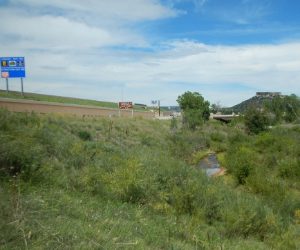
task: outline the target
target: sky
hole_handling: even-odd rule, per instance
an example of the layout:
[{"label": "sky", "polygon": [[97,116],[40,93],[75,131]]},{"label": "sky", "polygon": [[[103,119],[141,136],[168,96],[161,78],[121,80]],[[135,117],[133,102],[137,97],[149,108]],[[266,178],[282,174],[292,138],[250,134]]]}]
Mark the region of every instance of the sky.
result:
[{"label": "sky", "polygon": [[[25,91],[37,93],[92,99],[106,101],[130,101],[137,103],[150,104],[152,100],[160,100],[162,106],[177,105],[176,98],[186,91],[198,92],[211,103],[216,103],[229,107],[255,95],[256,91],[278,91],[284,94],[300,94],[300,1],[296,0],[84,0],[0,0],[0,57],[11,56],[24,56],[26,67]],[[20,79],[9,79],[11,90],[20,90]],[[5,79],[0,79],[0,89],[6,89]]]}]

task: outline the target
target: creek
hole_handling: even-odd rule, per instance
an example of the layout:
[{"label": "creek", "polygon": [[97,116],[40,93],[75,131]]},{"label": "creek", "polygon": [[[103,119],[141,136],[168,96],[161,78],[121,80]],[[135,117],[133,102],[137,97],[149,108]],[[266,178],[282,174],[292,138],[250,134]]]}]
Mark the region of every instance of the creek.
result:
[{"label": "creek", "polygon": [[212,176],[217,173],[221,170],[220,165],[218,161],[217,156],[215,153],[211,153],[206,156],[206,157],[201,160],[200,161],[198,166],[203,170],[205,171],[205,172],[208,176]]}]

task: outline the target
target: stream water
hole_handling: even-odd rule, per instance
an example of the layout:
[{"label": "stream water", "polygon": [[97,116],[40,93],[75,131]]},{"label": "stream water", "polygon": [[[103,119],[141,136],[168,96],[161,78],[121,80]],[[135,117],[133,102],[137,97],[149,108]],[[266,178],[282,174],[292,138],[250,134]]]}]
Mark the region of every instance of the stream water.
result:
[{"label": "stream water", "polygon": [[217,159],[217,155],[214,153],[212,153],[210,154],[204,158],[199,162],[199,167],[205,171],[208,176],[211,176],[215,174],[220,171],[220,167],[219,163]]}]

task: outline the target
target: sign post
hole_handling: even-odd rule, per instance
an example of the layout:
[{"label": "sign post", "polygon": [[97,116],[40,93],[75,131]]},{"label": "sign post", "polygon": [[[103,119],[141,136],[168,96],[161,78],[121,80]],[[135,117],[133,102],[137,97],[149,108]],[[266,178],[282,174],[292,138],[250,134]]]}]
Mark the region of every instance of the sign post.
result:
[{"label": "sign post", "polygon": [[160,108],[160,100],[153,100],[151,101],[152,105],[156,105],[157,103],[158,113],[159,118],[160,116],[161,111]]},{"label": "sign post", "polygon": [[22,95],[24,95],[23,78],[25,78],[25,61],[24,57],[2,57],[1,59],[0,57],[1,69],[1,78],[5,78],[6,80],[6,90],[8,93],[9,89],[8,78],[21,78],[21,89]]},{"label": "sign post", "polygon": [[160,106],[160,100],[158,100],[158,106],[159,118],[160,116],[160,111],[161,113]]},{"label": "sign post", "polygon": [[23,83],[23,78],[21,78],[21,88],[22,96],[24,96],[24,92]]},{"label": "sign post", "polygon": [[8,78],[6,78],[6,90],[7,94],[9,91],[9,87]]}]

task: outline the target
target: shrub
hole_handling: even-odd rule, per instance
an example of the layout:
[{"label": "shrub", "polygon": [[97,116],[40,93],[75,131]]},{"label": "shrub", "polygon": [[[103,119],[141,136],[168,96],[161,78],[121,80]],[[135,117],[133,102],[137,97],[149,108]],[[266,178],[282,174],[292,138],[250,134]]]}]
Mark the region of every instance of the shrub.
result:
[{"label": "shrub", "polygon": [[225,134],[224,134],[220,132],[214,132],[210,134],[210,137],[212,141],[221,142],[225,141],[226,137]]},{"label": "shrub", "polygon": [[249,135],[246,134],[240,131],[235,131],[234,133],[230,134],[229,139],[229,144],[232,145],[230,146],[235,145],[239,143],[247,143],[245,142],[249,141]]},{"label": "shrub", "polygon": [[254,151],[247,147],[243,146],[242,146],[238,148],[234,147],[228,151],[225,157],[226,157],[226,165],[229,171],[234,175],[237,180],[239,184],[245,184],[247,178],[250,174],[252,171],[254,167],[254,163],[257,158],[257,156]]},{"label": "shrub", "polygon": [[150,147],[155,145],[156,143],[156,142],[151,135],[143,134],[141,135],[141,139],[140,141],[141,145],[147,146]]},{"label": "shrub", "polygon": [[268,125],[269,125],[269,121],[266,114],[265,113],[254,108],[250,108],[245,114],[245,124],[247,128],[250,133],[257,134],[261,132],[266,130]]},{"label": "shrub", "polygon": [[279,234],[267,241],[269,242],[270,248],[274,249],[283,250],[294,250],[299,249],[300,245],[299,238],[299,231],[297,231],[297,227],[293,226],[289,226],[291,227],[286,228]]},{"label": "shrub", "polygon": [[222,219],[225,224],[224,228],[226,237],[242,237],[246,238],[250,236],[258,236],[262,240],[266,238],[270,234],[275,232],[278,225],[276,218],[272,211],[266,207],[260,202],[243,194],[243,197],[239,196],[231,200],[231,202],[226,204],[226,208],[222,210]]},{"label": "shrub", "polygon": [[73,186],[81,191],[85,191],[92,194],[93,195],[99,195],[103,198],[106,194],[106,188],[104,182],[102,178],[105,172],[104,171],[101,167],[102,166],[98,166],[90,165],[92,166],[87,166],[84,168],[79,172],[79,176],[74,180],[73,181]]},{"label": "shrub", "polygon": [[205,201],[204,208],[204,212],[205,220],[208,224],[212,225],[215,222],[220,220],[222,216],[221,210],[224,208],[223,196],[222,192],[219,191],[221,190],[218,190],[216,185],[209,185],[207,189],[204,199]]},{"label": "shrub", "polygon": [[102,178],[104,182],[115,196],[123,201],[127,202],[138,203],[144,203],[145,199],[146,199],[145,195],[145,191],[143,183],[143,177],[142,179],[143,174],[142,169],[140,164],[137,160],[133,159],[127,159],[123,164],[115,168],[113,172],[104,174]]},{"label": "shrub", "polygon": [[170,125],[170,129],[175,132],[176,131],[178,127],[178,123],[176,118],[174,117],[172,117]]},{"label": "shrub", "polygon": [[179,158],[187,160],[189,160],[193,158],[193,154],[198,151],[202,151],[206,149],[210,146],[210,138],[198,132],[193,132],[186,130],[182,130],[184,131],[177,132],[169,136],[169,148],[172,154]]},{"label": "shrub", "polygon": [[261,195],[265,197],[271,201],[275,201],[279,203],[286,197],[286,189],[284,183],[279,179],[272,176],[272,172],[268,172],[264,169],[263,168],[261,169],[256,169],[255,173],[251,173],[253,174],[247,178],[247,185],[250,190],[254,193],[260,194]]},{"label": "shrub", "polygon": [[278,170],[279,176],[283,177],[284,178],[295,178],[300,177],[300,161],[295,158],[287,157],[287,158],[280,160],[278,164]]},{"label": "shrub", "polygon": [[12,176],[22,173],[22,177],[29,178],[41,165],[44,154],[43,148],[38,144],[34,142],[27,139],[23,138],[23,140],[6,137],[1,136],[0,139],[0,165],[1,167],[0,172],[3,172]]},{"label": "shrub", "polygon": [[79,138],[85,141],[89,141],[93,139],[92,138],[91,133],[85,130],[80,130],[78,133]]},{"label": "shrub", "polygon": [[71,145],[69,149],[68,155],[65,159],[65,160],[71,168],[72,167],[77,168],[81,168],[87,165],[91,162],[91,155],[94,153],[91,151],[89,151],[87,145],[86,145],[81,142],[76,142]]},{"label": "shrub", "polygon": [[68,131],[63,130],[63,129],[52,122],[48,121],[44,123],[43,123],[39,129],[35,131],[34,130],[33,136],[38,143],[42,145],[47,152],[48,156],[54,156],[59,159],[63,159],[67,156],[69,155],[69,149],[71,146],[73,142],[73,138],[69,135]]},{"label": "shrub", "polygon": [[169,189],[166,190],[169,195],[168,202],[178,215],[185,214],[193,215],[197,210],[200,206],[204,204],[203,199],[204,197],[200,194],[203,194],[206,188],[206,183],[201,183],[197,183],[196,179],[189,175],[189,173],[184,170],[179,168],[174,174],[178,174],[179,176],[168,179],[168,183]]},{"label": "shrub", "polygon": [[262,150],[260,151],[264,151],[267,147],[269,147],[275,143],[276,142],[276,138],[273,134],[266,132],[267,133],[262,133],[257,137],[255,142],[255,146],[259,147]]}]

